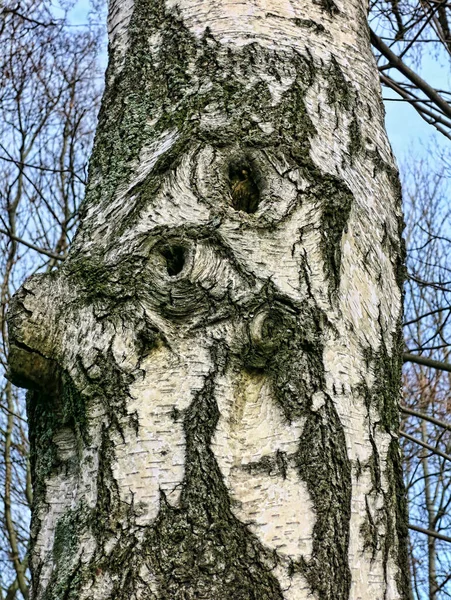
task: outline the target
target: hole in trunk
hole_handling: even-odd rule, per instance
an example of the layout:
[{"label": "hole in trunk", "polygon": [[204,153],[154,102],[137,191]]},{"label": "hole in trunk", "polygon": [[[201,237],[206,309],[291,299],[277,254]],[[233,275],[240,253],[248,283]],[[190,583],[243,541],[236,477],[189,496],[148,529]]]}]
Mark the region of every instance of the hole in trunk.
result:
[{"label": "hole in trunk", "polygon": [[179,274],[182,270],[185,264],[185,250],[182,246],[178,245],[170,246],[162,250],[161,254],[166,260],[167,271],[169,276],[175,276]]},{"label": "hole in trunk", "polygon": [[230,164],[229,169],[229,178],[231,190],[232,204],[234,209],[251,214],[256,212],[258,208],[260,200],[260,193],[251,165],[246,161],[237,161]]}]

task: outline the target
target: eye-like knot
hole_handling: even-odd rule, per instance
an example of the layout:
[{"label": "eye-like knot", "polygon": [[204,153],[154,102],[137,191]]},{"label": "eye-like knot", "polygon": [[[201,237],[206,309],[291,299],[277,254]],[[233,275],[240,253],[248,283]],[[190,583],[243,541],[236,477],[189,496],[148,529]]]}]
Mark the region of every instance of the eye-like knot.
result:
[{"label": "eye-like knot", "polygon": [[293,336],[296,325],[294,316],[277,308],[265,308],[256,313],[249,325],[249,343],[245,353],[247,367],[260,369],[266,367],[271,359],[279,350],[283,345],[286,345]]}]

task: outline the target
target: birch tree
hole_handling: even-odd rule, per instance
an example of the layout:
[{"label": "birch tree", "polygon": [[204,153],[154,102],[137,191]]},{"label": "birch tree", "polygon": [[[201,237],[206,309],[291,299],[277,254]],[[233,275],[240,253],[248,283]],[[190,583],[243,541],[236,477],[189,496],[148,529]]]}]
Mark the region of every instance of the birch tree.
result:
[{"label": "birch tree", "polygon": [[403,273],[402,224],[398,178],[384,128],[378,77],[366,23],[366,5],[355,0],[277,1],[111,0],[109,12],[110,51],[106,85],[79,230],[63,265],[55,272],[31,277],[16,295],[9,312],[10,379],[28,390],[33,496],[31,568],[35,600],[78,599],[340,600],[409,598],[406,552],[407,522],[397,434],[402,340],[400,327]]}]

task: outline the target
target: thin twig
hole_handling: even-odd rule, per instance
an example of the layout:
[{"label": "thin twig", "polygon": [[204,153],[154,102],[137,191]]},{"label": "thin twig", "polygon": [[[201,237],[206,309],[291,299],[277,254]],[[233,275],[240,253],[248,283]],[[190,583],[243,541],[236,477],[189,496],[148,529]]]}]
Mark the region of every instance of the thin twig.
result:
[{"label": "thin twig", "polygon": [[399,434],[403,437],[423,447],[433,453],[451,462],[451,456],[432,446],[415,437],[411,436],[402,430],[399,430]]},{"label": "thin twig", "polygon": [[11,239],[28,247],[33,250],[34,250],[51,258],[62,261],[65,260],[65,257],[56,254],[34,245],[18,237],[11,234],[7,230],[0,229],[0,233],[6,235]]},{"label": "thin twig", "polygon": [[451,431],[451,425],[441,420],[435,418],[423,413],[418,412],[400,405],[400,410],[405,413],[415,417],[423,419],[443,428],[447,430]]},{"label": "thin twig", "polygon": [[403,353],[402,357],[404,362],[411,362],[432,368],[443,371],[451,372],[451,364],[416,355],[408,353]]},{"label": "thin twig", "polygon": [[412,530],[414,530],[432,537],[451,543],[451,537],[441,534],[432,530],[426,529],[412,524],[408,524],[408,528]]}]

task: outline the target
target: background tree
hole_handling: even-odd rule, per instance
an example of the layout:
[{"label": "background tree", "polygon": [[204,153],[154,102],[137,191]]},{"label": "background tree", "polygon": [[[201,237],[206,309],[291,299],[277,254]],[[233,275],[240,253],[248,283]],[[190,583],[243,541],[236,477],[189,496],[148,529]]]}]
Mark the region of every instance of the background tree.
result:
[{"label": "background tree", "polygon": [[[449,340],[449,271],[446,262],[449,251],[449,183],[446,173],[449,163],[448,149],[444,145],[441,150],[431,149],[429,160],[420,160],[411,155],[404,168],[404,198],[407,223],[406,236],[408,255],[408,278],[406,286],[405,331],[406,343],[402,434],[410,510],[410,564],[415,597],[435,600],[450,596],[450,553],[451,531],[449,519],[450,481],[449,393],[450,389]],[[447,77],[451,43],[449,23],[450,7],[447,1],[373,2],[370,13],[371,39],[377,55],[381,82],[390,92],[391,101],[407,102],[446,139],[450,138],[451,109]],[[437,76],[438,64],[443,65],[442,76]]]},{"label": "background tree", "polygon": [[[403,441],[411,527],[410,543],[411,568],[414,594],[417,599],[428,597],[432,600],[450,597],[450,561],[451,525],[450,514],[451,492],[451,471],[450,372],[427,364],[407,363],[404,374]],[[407,237],[409,277],[407,288],[404,327],[407,351],[413,355],[439,362],[438,366],[446,367],[449,362],[450,340],[449,270],[446,259],[450,249],[449,226],[450,208],[448,199],[449,185],[445,172],[436,171],[441,162],[432,154],[430,161],[416,162],[405,171],[404,195],[407,219]]]},{"label": "background tree", "polygon": [[[36,271],[49,271],[63,258],[77,222],[78,207],[84,191],[87,155],[91,146],[101,85],[96,61],[101,40],[97,27],[73,27],[68,23],[65,9],[48,2],[28,1],[2,3],[0,21],[0,211],[1,329],[0,368],[3,376],[8,358],[5,315],[10,297],[25,277]],[[0,507],[0,598],[11,600],[28,595],[27,551],[29,536],[29,508],[32,498],[24,399],[21,391],[2,378],[0,412],[1,455],[0,464],[1,498]]]}]

